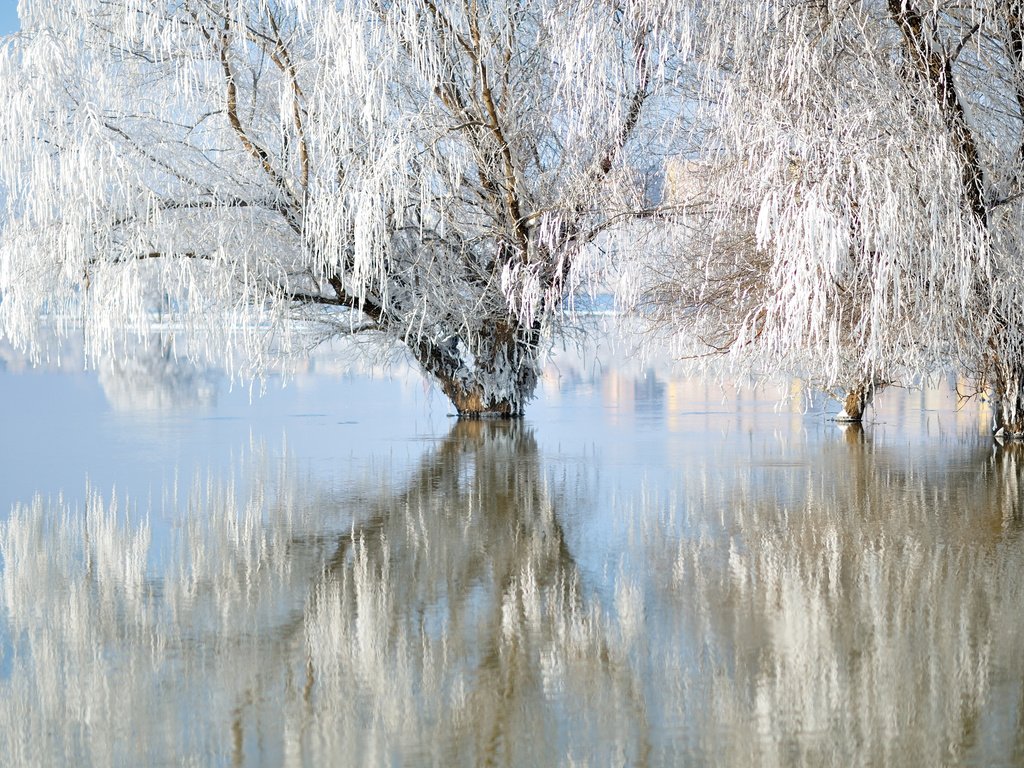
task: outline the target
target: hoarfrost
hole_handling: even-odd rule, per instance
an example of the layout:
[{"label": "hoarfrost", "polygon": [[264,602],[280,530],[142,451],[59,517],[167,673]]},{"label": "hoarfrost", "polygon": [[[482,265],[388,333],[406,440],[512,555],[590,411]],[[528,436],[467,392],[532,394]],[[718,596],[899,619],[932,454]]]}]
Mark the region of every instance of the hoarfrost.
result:
[{"label": "hoarfrost", "polygon": [[65,330],[84,324],[94,356],[171,318],[176,328],[212,349],[243,349],[234,366],[250,372],[266,366],[270,354],[302,350],[309,321],[333,333],[371,333],[404,346],[463,412],[518,414],[532,393],[543,347],[564,318],[563,301],[595,262],[578,256],[607,228],[647,213],[632,169],[677,141],[682,60],[676,40],[684,14],[671,3],[635,2],[621,7],[574,0],[457,4],[237,0],[216,4],[187,0],[170,4],[114,0],[20,3],[21,30],[0,53],[0,97],[9,106],[0,117],[0,187],[6,191],[0,249],[0,334],[31,349],[41,317]]}]

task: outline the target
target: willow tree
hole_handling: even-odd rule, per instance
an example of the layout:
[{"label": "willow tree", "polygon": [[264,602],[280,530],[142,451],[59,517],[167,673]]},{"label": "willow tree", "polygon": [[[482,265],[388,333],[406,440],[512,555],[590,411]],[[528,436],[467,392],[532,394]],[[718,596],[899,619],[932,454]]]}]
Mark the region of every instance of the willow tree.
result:
[{"label": "willow tree", "polygon": [[0,58],[0,183],[6,191],[0,258],[0,333],[29,348],[41,314],[64,331],[84,323],[93,349],[114,347],[120,337],[169,320],[218,352],[241,347],[258,361],[269,348],[287,346],[312,325],[339,334],[372,333],[386,343],[402,343],[463,414],[518,415],[533,393],[545,337],[557,326],[569,287],[584,271],[579,253],[612,223],[648,213],[638,159],[662,125],[652,118],[676,88],[667,15],[654,2],[594,3],[587,0],[351,0],[21,0],[21,33],[8,40]]},{"label": "willow tree", "polygon": [[1022,312],[1021,236],[1024,231],[1024,4],[1016,0],[833,0],[798,2],[716,0],[695,5],[689,46],[699,64],[704,142],[683,170],[691,179],[674,190],[690,208],[684,221],[688,258],[671,261],[669,274],[650,290],[671,321],[736,359],[755,359],[769,368],[797,370],[845,397],[848,416],[858,418],[875,387],[953,366],[971,375],[980,391],[988,387],[995,399],[996,429],[1024,434],[1024,326]]}]

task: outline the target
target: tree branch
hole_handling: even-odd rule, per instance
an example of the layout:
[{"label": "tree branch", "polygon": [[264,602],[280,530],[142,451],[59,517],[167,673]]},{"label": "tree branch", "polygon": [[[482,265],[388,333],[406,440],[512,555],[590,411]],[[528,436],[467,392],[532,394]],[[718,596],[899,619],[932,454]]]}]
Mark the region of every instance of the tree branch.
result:
[{"label": "tree branch", "polygon": [[1007,11],[1007,20],[1008,33],[1007,50],[1013,64],[1014,91],[1022,127],[1022,132],[1017,153],[1018,169],[1017,167],[1018,184],[1024,183],[1020,177],[1024,175],[1024,4],[1019,0],[1009,0]]},{"label": "tree branch", "polygon": [[911,0],[887,0],[890,16],[899,28],[919,74],[929,85],[948,129],[960,161],[962,182],[972,213],[986,226],[989,213],[984,186],[984,177],[979,149],[967,120],[965,111],[957,93],[952,68],[953,59],[944,55],[927,42],[924,17]]},{"label": "tree branch", "polygon": [[502,161],[504,180],[505,202],[510,220],[523,260],[527,259],[529,238],[519,199],[515,165],[510,145],[506,137],[499,118],[498,111],[488,79],[486,64],[483,59],[480,28],[475,2],[472,8],[467,7],[467,11],[470,15],[470,29],[472,41],[470,56],[476,68],[480,84],[481,96],[488,118],[488,126],[496,144]]},{"label": "tree branch", "polygon": [[300,104],[304,101],[304,95],[298,81],[297,71],[281,35],[279,26],[272,12],[268,7],[267,12],[269,21],[275,38],[275,47],[270,59],[288,76],[293,96],[292,115],[299,141],[299,148],[301,172],[301,185],[304,191],[308,189],[310,165],[308,145],[303,118],[303,111]]},{"label": "tree branch", "polygon": [[[226,112],[231,126],[246,152],[259,162],[260,166],[273,183],[292,203],[296,208],[300,207],[284,178],[274,167],[268,153],[250,137],[243,126],[238,113],[237,96],[237,89],[229,58],[231,20],[229,14],[224,14],[224,26],[220,38],[219,55],[226,86]],[[298,225],[292,223],[293,230]]]},{"label": "tree branch", "polygon": [[622,150],[639,121],[644,105],[649,94],[648,89],[650,83],[651,71],[648,55],[648,48],[645,30],[638,32],[633,42],[634,48],[634,57],[638,79],[637,85],[631,98],[623,122],[614,140],[605,152],[593,174],[595,181],[609,173],[618,154]]},{"label": "tree branch", "polygon": [[378,304],[367,299],[353,296],[347,292],[340,275],[334,275],[327,279],[335,293],[338,305],[363,312],[382,329],[387,326],[387,318],[382,307]]}]

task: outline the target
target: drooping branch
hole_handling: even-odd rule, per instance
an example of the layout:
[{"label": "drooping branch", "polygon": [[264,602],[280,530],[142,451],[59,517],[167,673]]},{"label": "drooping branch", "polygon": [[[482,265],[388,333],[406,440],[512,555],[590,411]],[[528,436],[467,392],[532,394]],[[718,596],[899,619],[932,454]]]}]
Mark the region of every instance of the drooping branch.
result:
[{"label": "drooping branch", "polygon": [[276,17],[268,6],[267,13],[274,37],[274,45],[271,51],[271,59],[288,78],[292,94],[292,117],[299,143],[300,167],[300,182],[304,192],[308,191],[310,167],[309,147],[303,118],[305,97],[299,83],[297,69],[290,53],[283,39]]}]

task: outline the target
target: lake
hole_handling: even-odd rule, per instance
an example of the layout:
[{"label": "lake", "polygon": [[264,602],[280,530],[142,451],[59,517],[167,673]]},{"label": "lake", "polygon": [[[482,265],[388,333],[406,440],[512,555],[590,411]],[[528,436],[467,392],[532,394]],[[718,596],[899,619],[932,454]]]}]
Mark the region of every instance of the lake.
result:
[{"label": "lake", "polygon": [[666,363],[627,355],[558,353],[525,419],[516,423],[457,422],[446,403],[409,368],[344,367],[324,352],[286,378],[270,374],[263,396],[219,373],[187,364],[159,345],[136,361],[108,360],[83,373],[76,358],[32,368],[8,349],[0,353],[0,765],[328,765],[691,766],[1024,765],[1024,451],[992,444],[984,403],[958,404],[950,381],[922,392],[895,389],[882,393],[865,429],[841,429],[827,417],[839,407],[801,396],[790,381],[732,388],[675,373]]}]

